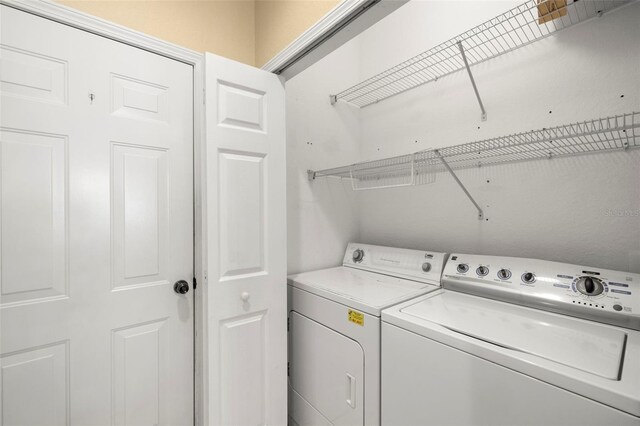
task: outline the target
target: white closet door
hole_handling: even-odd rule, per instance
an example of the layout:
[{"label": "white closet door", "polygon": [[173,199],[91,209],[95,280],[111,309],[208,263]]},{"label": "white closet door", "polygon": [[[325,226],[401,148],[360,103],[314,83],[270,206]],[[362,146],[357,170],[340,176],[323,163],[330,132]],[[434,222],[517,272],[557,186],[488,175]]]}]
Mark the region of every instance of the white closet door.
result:
[{"label": "white closet door", "polygon": [[174,281],[193,277],[192,70],[191,66],[4,6],[1,10],[1,197],[1,416],[3,425],[106,425],[193,424],[193,291],[181,296],[173,291]]},{"label": "white closet door", "polygon": [[207,337],[209,381],[209,423],[227,425],[285,425],[287,420],[286,353],[286,280],[285,155],[284,87],[278,76],[261,70],[207,53],[206,60],[208,259],[208,306]]}]

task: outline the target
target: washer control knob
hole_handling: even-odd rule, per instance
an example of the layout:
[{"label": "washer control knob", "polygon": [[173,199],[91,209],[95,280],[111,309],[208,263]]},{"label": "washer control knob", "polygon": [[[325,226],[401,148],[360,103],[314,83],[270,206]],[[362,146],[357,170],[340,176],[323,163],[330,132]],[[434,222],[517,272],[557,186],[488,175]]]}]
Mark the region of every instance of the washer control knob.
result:
[{"label": "washer control knob", "polygon": [[591,277],[587,277],[584,281],[584,284],[586,292],[590,294],[594,292],[595,290],[595,285],[592,278]]},{"label": "washer control knob", "polygon": [[354,262],[358,263],[362,261],[364,257],[364,251],[361,249],[356,249],[353,253],[352,257]]},{"label": "washer control knob", "polygon": [[425,272],[429,272],[431,270],[432,266],[429,262],[424,262],[422,265],[422,270]]},{"label": "washer control knob", "polygon": [[510,278],[512,274],[511,273],[508,269],[500,269],[497,274],[499,279],[506,280]]},{"label": "washer control knob", "polygon": [[460,273],[465,273],[469,270],[469,266],[466,264],[465,264],[462,263],[457,265],[457,271]]},{"label": "washer control knob", "polygon": [[593,277],[587,276],[582,276],[577,280],[576,287],[579,292],[585,295],[590,296],[596,296],[602,294],[604,291],[604,286],[601,280]]},{"label": "washer control knob", "polygon": [[612,306],[615,311],[622,311],[623,307],[621,305],[617,304],[616,304]]},{"label": "washer control knob", "polygon": [[477,275],[482,276],[486,276],[489,272],[489,268],[485,266],[479,266],[476,270]]},{"label": "washer control knob", "polygon": [[535,280],[535,276],[533,273],[527,272],[522,275],[522,278],[523,282],[528,283],[533,283]]}]

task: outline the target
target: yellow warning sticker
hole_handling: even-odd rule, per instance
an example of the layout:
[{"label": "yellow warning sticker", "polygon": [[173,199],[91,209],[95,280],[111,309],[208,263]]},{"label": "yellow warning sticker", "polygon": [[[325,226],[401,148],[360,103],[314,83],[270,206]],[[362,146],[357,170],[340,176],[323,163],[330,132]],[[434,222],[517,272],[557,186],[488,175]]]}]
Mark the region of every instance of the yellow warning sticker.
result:
[{"label": "yellow warning sticker", "polygon": [[364,326],[364,314],[360,312],[353,310],[348,310],[348,321],[349,321],[361,326]]}]

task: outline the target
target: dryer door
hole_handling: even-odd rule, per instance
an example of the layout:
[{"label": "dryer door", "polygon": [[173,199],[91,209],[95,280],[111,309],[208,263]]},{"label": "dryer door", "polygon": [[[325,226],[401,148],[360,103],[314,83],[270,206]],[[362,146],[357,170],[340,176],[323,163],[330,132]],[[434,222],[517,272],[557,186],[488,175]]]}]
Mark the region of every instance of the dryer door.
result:
[{"label": "dryer door", "polygon": [[290,315],[289,344],[289,415],[297,425],[362,425],[364,421],[363,392],[364,386],[364,354],[360,345],[355,341],[319,323],[292,311]]}]

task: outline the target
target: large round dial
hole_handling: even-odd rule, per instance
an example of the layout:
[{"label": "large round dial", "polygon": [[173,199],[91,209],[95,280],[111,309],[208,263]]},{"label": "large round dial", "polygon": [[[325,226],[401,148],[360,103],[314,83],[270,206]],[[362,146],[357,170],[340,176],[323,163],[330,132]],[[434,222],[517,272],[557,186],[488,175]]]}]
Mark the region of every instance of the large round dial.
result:
[{"label": "large round dial", "polygon": [[588,276],[583,276],[578,278],[576,285],[577,290],[581,293],[588,296],[596,296],[602,294],[604,290],[604,286],[601,280],[597,278],[592,277]]},{"label": "large round dial", "polygon": [[360,262],[363,260],[364,256],[364,251],[361,249],[356,249],[353,253],[352,257],[355,263],[356,262]]}]

